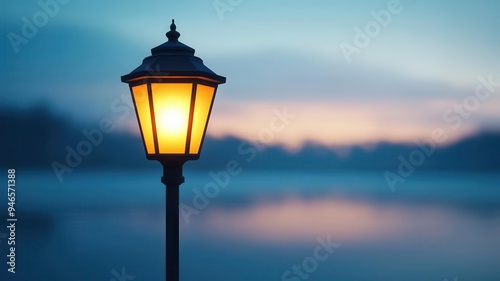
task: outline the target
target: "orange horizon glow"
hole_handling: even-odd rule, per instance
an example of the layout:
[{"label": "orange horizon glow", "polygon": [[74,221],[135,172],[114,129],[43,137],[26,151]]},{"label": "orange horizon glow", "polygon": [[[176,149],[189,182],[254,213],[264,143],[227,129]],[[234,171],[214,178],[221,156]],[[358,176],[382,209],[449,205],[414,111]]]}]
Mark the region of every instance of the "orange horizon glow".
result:
[{"label": "orange horizon glow", "polygon": [[[470,118],[464,118],[462,124],[457,128],[453,127],[454,123],[445,122],[441,116],[454,103],[446,101],[439,101],[403,102],[399,101],[367,102],[345,101],[272,101],[268,102],[254,101],[216,101],[207,133],[210,137],[221,138],[230,136],[252,141],[256,140],[265,145],[281,145],[291,151],[300,150],[306,142],[331,147],[346,147],[354,145],[369,146],[382,142],[413,144],[417,142],[432,140],[432,134],[435,129],[442,129],[446,136],[445,141],[436,144],[437,146],[451,143],[473,134],[482,129],[474,122],[476,118],[500,118],[499,106],[500,102],[491,100],[488,104],[482,105],[481,110],[472,113]],[[288,113],[296,115],[282,130],[270,132],[275,110],[281,111],[285,108]]]}]

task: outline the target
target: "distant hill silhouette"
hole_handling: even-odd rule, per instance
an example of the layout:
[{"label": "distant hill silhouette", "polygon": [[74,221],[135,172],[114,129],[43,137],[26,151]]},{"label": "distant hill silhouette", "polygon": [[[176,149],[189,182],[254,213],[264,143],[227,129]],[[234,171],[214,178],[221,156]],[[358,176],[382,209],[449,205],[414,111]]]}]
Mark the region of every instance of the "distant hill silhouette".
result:
[{"label": "distant hill silhouette", "polygon": [[[192,161],[187,164],[192,169],[204,169],[213,170],[224,169],[228,161],[237,160],[243,168],[262,169],[312,169],[335,170],[352,169],[375,170],[394,170],[400,163],[399,155],[406,159],[414,151],[422,151],[415,145],[380,143],[369,150],[356,146],[351,147],[348,155],[340,156],[335,149],[313,144],[306,144],[300,151],[291,153],[279,146],[268,146],[260,151],[246,141],[231,137],[222,139],[206,138],[200,161]],[[82,132],[82,127],[70,122],[66,116],[57,117],[45,107],[37,107],[27,111],[8,109],[0,110],[0,134],[1,138],[0,153],[0,165],[4,167],[27,167],[52,169],[54,161],[67,166],[68,148],[77,151],[79,143],[87,140],[87,146],[91,142]],[[500,171],[500,132],[485,132],[445,147],[438,148],[431,154],[425,158],[419,169],[432,170]],[[78,167],[137,168],[146,168],[158,166],[156,162],[146,160],[141,140],[137,136],[117,131],[104,135],[99,145],[92,145],[90,154],[86,145],[79,148],[89,155],[81,156]]]}]

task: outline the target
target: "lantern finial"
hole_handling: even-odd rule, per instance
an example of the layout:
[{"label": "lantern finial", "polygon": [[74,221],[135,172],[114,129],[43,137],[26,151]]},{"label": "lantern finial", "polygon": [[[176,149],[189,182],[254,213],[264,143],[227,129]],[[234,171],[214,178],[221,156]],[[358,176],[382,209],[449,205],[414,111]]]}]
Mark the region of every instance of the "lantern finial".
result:
[{"label": "lantern finial", "polygon": [[172,19],[172,22],[170,26],[170,31],[166,33],[167,38],[170,39],[167,41],[172,42],[177,42],[179,37],[180,37],[180,33],[176,31],[176,28],[175,21],[176,20]]}]

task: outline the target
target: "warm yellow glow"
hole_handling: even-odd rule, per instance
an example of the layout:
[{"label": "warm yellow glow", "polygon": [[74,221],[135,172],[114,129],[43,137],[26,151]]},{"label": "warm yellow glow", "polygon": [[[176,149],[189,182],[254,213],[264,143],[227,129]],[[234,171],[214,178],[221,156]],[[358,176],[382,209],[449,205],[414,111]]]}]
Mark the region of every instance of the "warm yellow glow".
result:
[{"label": "warm yellow glow", "polygon": [[159,151],[162,154],[184,154],[186,149],[186,142],[188,126],[192,88],[192,84],[186,83],[152,83],[151,86],[153,98],[154,110],[157,132]]},{"label": "warm yellow glow", "polygon": [[147,84],[132,87],[132,90],[134,101],[139,119],[140,124],[142,131],[143,140],[145,144],[146,148],[148,154],[153,154],[155,153],[153,133],[151,121],[151,114],[149,104],[149,99],[148,97]]},{"label": "warm yellow glow", "polygon": [[214,89],[215,88],[203,85],[198,85],[197,88],[194,111],[190,146],[189,153],[192,154],[198,154],[205,129],[213,97],[214,97]]},{"label": "warm yellow glow", "polygon": [[184,114],[181,109],[174,108],[170,108],[158,114],[157,120],[160,130],[164,130],[165,133],[170,134],[177,134],[183,130],[185,122],[185,118]]}]

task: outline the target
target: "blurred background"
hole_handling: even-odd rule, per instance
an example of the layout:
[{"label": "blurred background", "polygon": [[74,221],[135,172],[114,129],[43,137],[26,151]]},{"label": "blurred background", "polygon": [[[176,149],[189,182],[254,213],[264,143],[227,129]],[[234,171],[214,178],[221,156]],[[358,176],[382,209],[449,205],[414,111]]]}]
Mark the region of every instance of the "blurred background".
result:
[{"label": "blurred background", "polygon": [[152,49],[163,42],[173,17],[182,42],[192,47],[209,68],[228,79],[219,88],[200,160],[184,165],[186,181],[181,187],[181,280],[454,280],[500,280],[500,239],[500,70],[499,3],[492,1],[320,1],[202,0],[125,2],[113,0],[107,1],[44,0],[29,2],[3,1],[0,5],[1,28],[0,53],[0,168],[16,168],[16,275],[7,273],[6,195],[1,195],[2,225],[0,229],[1,280],[111,280],[165,280],[164,186],[160,183],[161,164],[146,160],[127,84],[120,83],[120,76],[131,72]]}]

